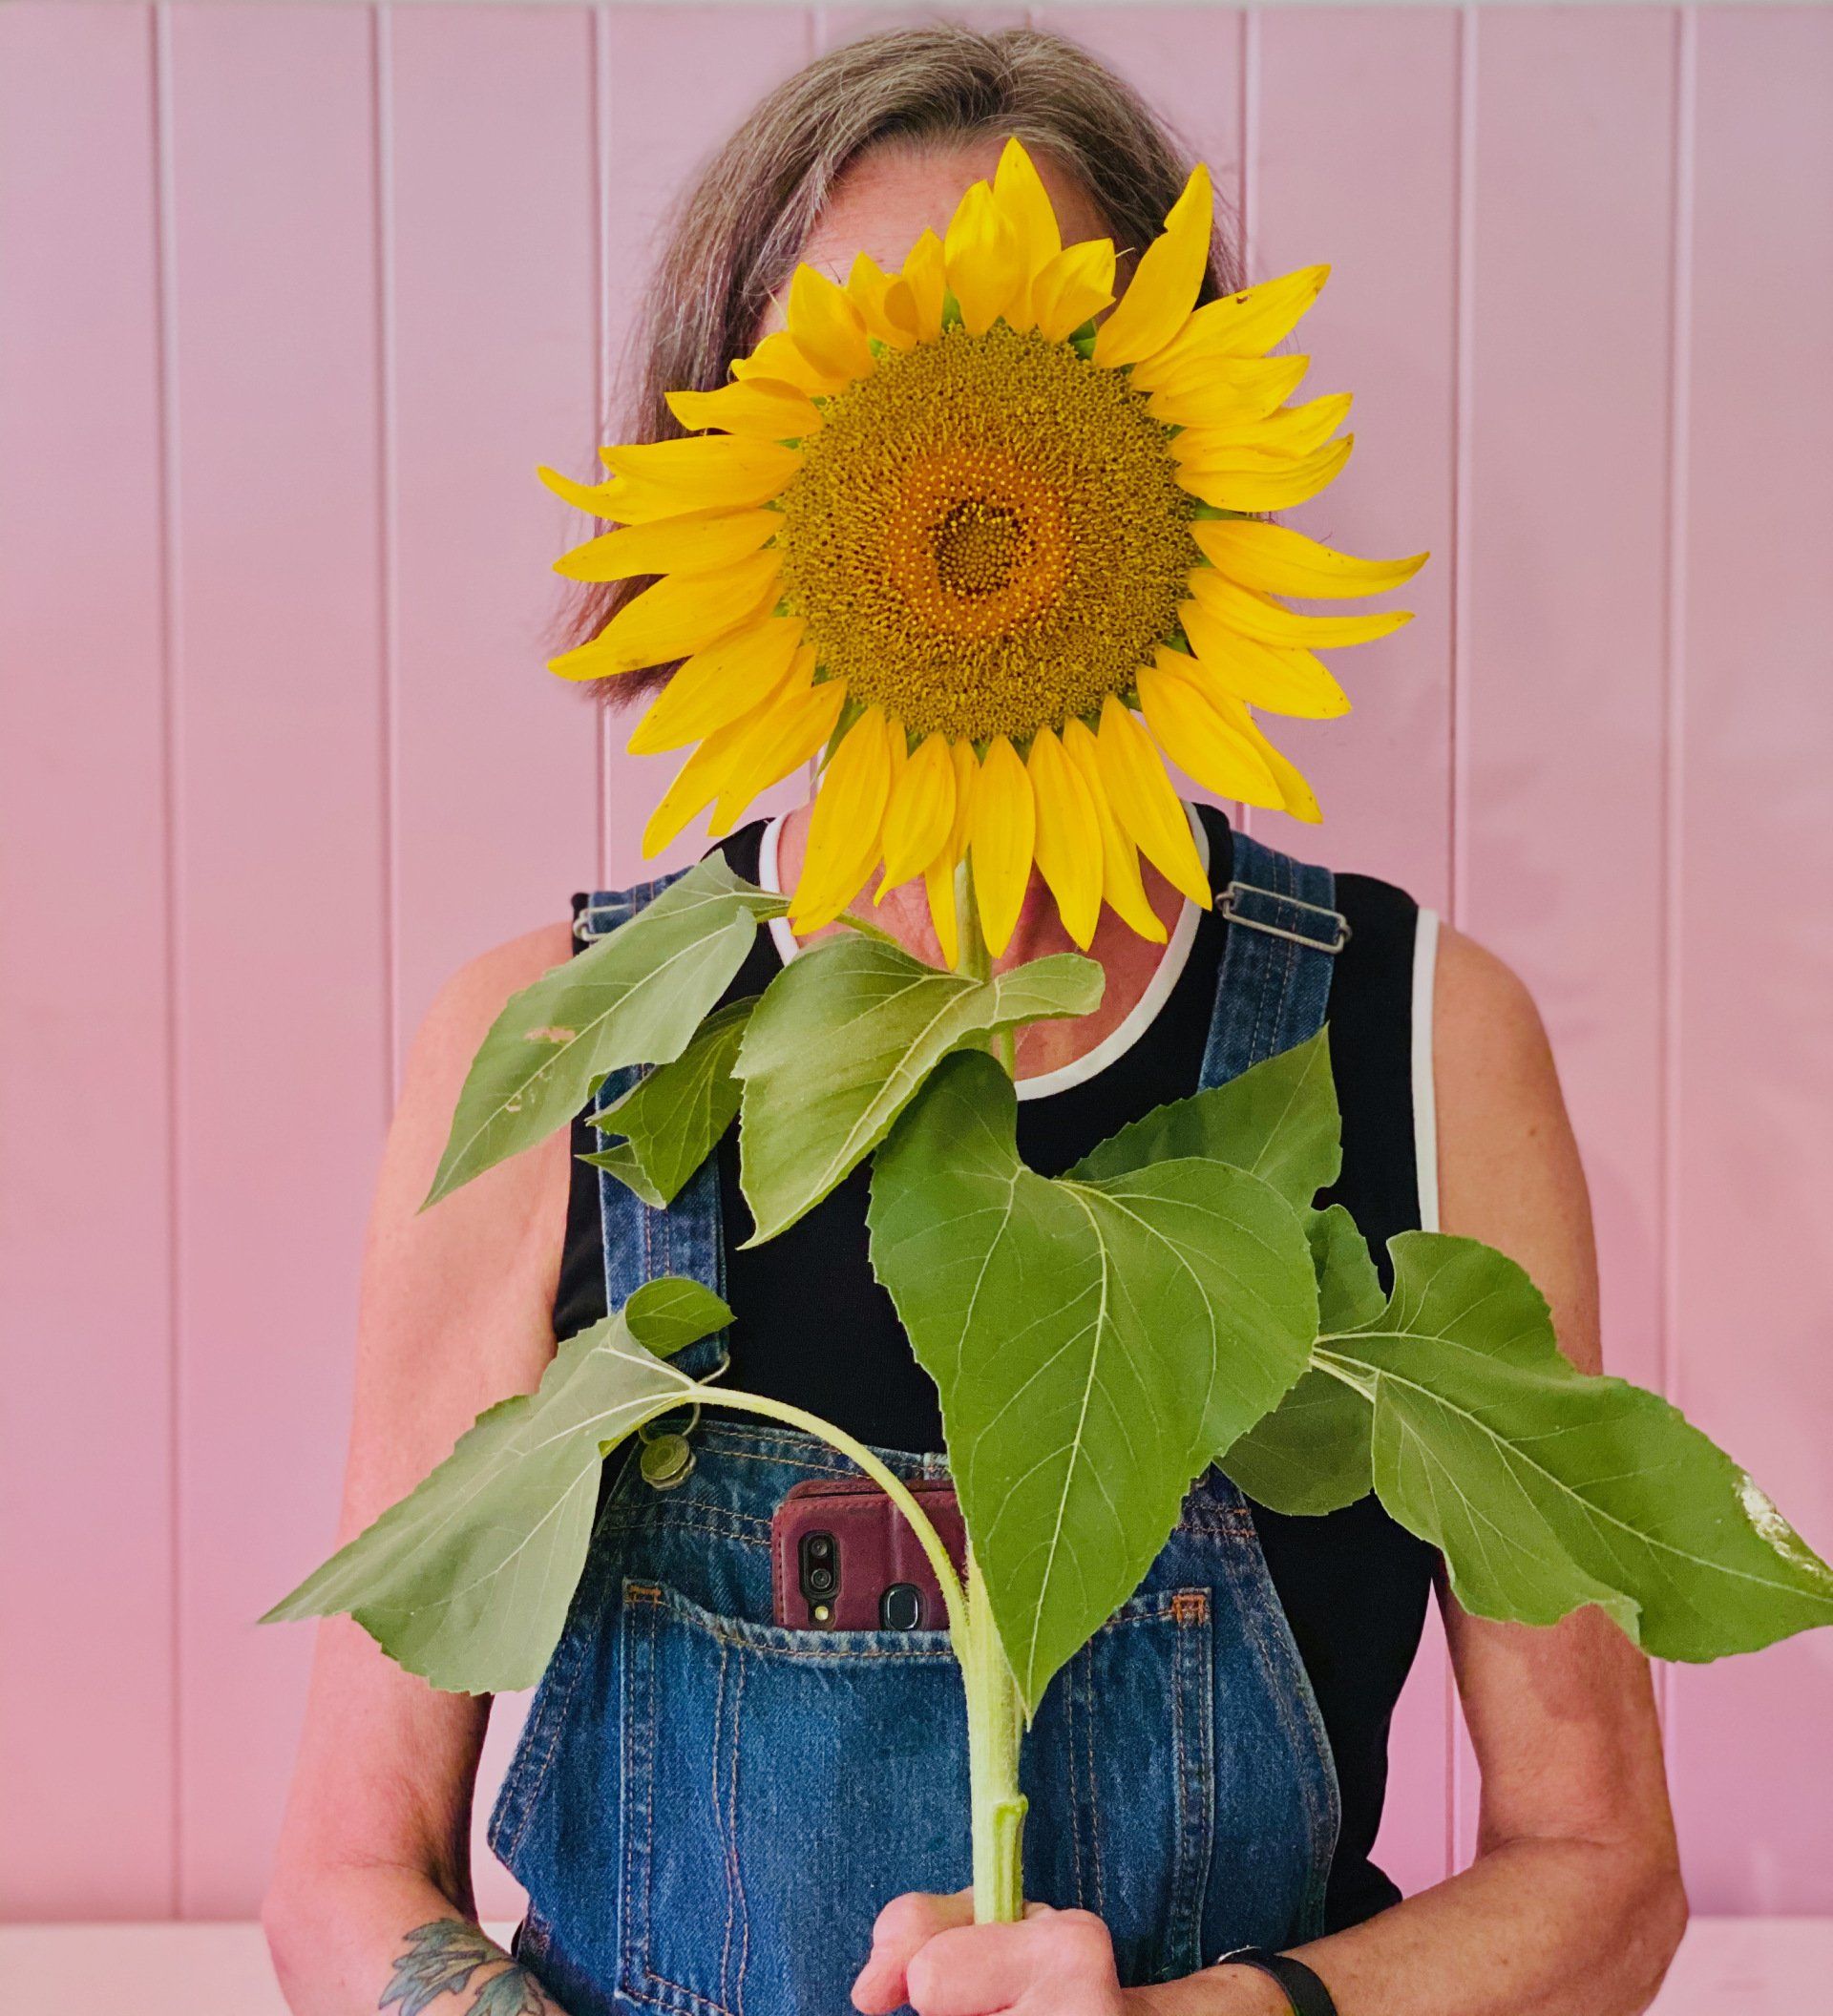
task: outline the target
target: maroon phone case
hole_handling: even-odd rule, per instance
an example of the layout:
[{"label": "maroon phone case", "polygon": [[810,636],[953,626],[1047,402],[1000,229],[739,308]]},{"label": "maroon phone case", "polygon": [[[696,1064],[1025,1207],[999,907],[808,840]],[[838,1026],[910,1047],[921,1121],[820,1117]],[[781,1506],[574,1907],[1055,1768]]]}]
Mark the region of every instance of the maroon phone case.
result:
[{"label": "maroon phone case", "polygon": [[[885,1588],[900,1584],[914,1585],[923,1595],[922,1628],[943,1628],[947,1621],[939,1586],[919,1542],[903,1516],[876,1483],[865,1479],[808,1480],[793,1486],[778,1505],[772,1521],[773,1614],[778,1625],[800,1628],[876,1630],[883,1628],[879,1605]],[[938,1531],[959,1573],[962,1572],[965,1545],[963,1523],[952,1483],[913,1480],[908,1487]],[[824,1601],[830,1615],[819,1619],[801,1586],[800,1545],[805,1534],[830,1532],[836,1542],[837,1586]]]}]

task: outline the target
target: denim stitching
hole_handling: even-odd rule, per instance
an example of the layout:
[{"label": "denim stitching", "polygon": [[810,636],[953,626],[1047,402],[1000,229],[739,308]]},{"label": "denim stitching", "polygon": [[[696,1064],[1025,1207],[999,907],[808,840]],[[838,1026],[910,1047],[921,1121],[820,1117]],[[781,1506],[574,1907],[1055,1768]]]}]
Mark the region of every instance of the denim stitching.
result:
[{"label": "denim stitching", "polygon": [[1096,1774],[1093,1735],[1094,1714],[1093,1659],[1091,1648],[1085,1648],[1081,1662],[1084,1709],[1082,1718],[1087,1756],[1091,1848],[1096,1911],[1099,1916],[1106,1917],[1106,1880],[1102,1846],[1103,1827],[1098,1777]]},{"label": "denim stitching", "polygon": [[[716,1826],[720,1824],[721,1805],[719,1776],[725,1745],[727,1680],[730,1662],[729,1648],[720,1647],[713,1723],[713,1739],[710,1749],[710,1808]],[[734,1851],[731,1836],[727,1833],[722,1848],[727,1879],[727,1911],[719,1970],[719,1982],[722,1998],[728,1993],[728,1969],[733,1922],[733,1897],[732,1880]],[[732,1747],[735,1758],[736,1743]]]},{"label": "denim stitching", "polygon": [[1200,1966],[1200,1922],[1213,1851],[1213,1826],[1205,1823],[1214,1807],[1214,1642],[1213,1610],[1207,1588],[1189,1591],[1195,1600],[1187,1617],[1181,1618],[1176,1647],[1180,1669],[1176,1692],[1178,1720],[1182,1721],[1186,1690],[1196,1695],[1194,1755],[1186,1759],[1180,1735],[1179,1755],[1191,1768],[1180,1772],[1181,1820],[1178,1871],[1174,1886],[1170,1931],[1173,1951],[1165,1958],[1172,1974],[1194,1971]]},{"label": "denim stitching", "polygon": [[730,1770],[728,1775],[728,1830],[731,1846],[731,1880],[740,1931],[740,1955],[738,1972],[728,1990],[735,2009],[742,2016],[744,2002],[744,1987],[748,1960],[749,1925],[737,1825],[736,1809],[740,1765],[743,1701],[749,1662],[739,1661],[738,1689],[733,1711]]},{"label": "denim stitching", "polygon": [[[1083,1826],[1085,1800],[1077,1743],[1077,1726],[1080,1718],[1073,1688],[1067,1688],[1064,1694],[1065,1742],[1064,1749],[1068,1789],[1067,1799],[1075,1903],[1078,1908],[1086,1908],[1088,1902],[1085,1881],[1085,1849],[1083,1841]],[[1092,1804],[1091,1792],[1087,1803]]]},{"label": "denim stitching", "polygon": [[[577,1605],[577,1615],[566,1628],[543,1676],[541,1711],[546,1719],[546,1745],[532,1785],[521,1797],[517,1814],[518,1824],[507,1856],[498,1856],[509,1867],[518,1856],[555,1758],[585,1663],[585,1649],[601,1629],[604,1596],[608,1594],[608,1576],[596,1577],[585,1603]],[[519,1780],[526,1775],[519,1754],[515,1774]],[[587,1609],[593,1614],[592,1629],[584,1628]]]}]

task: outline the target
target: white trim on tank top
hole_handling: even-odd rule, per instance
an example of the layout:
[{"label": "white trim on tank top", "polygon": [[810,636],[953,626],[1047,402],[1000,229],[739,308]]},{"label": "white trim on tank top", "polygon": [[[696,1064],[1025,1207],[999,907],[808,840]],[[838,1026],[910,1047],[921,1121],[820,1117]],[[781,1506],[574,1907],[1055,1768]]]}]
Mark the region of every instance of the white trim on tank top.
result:
[{"label": "white trim on tank top", "polygon": [[1436,967],[1440,919],[1437,911],[1423,905],[1418,906],[1411,991],[1411,1082],[1416,1170],[1421,1228],[1431,1232],[1440,1229],[1440,1211],[1436,1101],[1433,1063],[1433,1018]]},{"label": "white trim on tank top", "polygon": [[[1147,988],[1120,1024],[1085,1055],[1050,1071],[1019,1080],[1016,1097],[1026,1102],[1064,1091],[1091,1080],[1138,1041],[1165,1006],[1188,962],[1202,913],[1201,907],[1186,897]],[[759,886],[772,893],[781,893],[778,862],[779,832],[786,814],[779,813],[767,824],[759,849]],[[769,926],[785,965],[801,948],[786,918],[777,917]],[[1206,873],[1211,863],[1208,831],[1194,808],[1186,803],[1198,853]]]}]

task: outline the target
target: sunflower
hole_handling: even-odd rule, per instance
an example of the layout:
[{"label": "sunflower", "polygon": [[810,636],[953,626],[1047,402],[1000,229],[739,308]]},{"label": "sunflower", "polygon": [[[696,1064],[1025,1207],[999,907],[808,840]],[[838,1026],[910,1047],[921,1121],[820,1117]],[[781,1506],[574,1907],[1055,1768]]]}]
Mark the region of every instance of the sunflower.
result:
[{"label": "sunflower", "polygon": [[895,273],[860,253],[843,285],[804,263],[793,271],[784,329],[766,336],[719,388],[667,395],[685,437],[601,450],[611,480],[593,488],[540,471],[557,494],[617,527],[564,555],[557,570],[586,582],[656,575],[589,642],[550,662],[558,675],[584,680],[684,661],[630,737],[637,754],[694,747],[647,823],[643,850],[654,854],[709,805],[714,835],[729,830],[756,794],[826,751],[790,920],[804,934],[834,920],[883,865],[878,894],[922,875],[944,956],[959,960],[956,867],[969,860],[987,949],[1005,950],[1035,862],[1075,943],[1087,948],[1105,903],[1142,935],[1165,937],[1142,885],[1141,854],[1198,904],[1211,894],[1167,761],[1216,794],[1317,820],[1312,788],[1260,729],[1254,711],[1319,719],[1351,704],[1315,651],[1389,635],[1408,613],[1320,617],[1285,602],[1380,592],[1407,580],[1426,556],[1373,562],[1333,551],[1261,515],[1316,496],[1350,455],[1346,394],[1291,403],[1309,360],[1270,354],[1316,300],[1329,269],[1314,265],[1197,307],[1213,229],[1211,176],[1199,163],[1117,302],[1112,242],[1064,243],[1037,168],[1014,137],[994,175],[966,191],[942,239],[926,230]]}]

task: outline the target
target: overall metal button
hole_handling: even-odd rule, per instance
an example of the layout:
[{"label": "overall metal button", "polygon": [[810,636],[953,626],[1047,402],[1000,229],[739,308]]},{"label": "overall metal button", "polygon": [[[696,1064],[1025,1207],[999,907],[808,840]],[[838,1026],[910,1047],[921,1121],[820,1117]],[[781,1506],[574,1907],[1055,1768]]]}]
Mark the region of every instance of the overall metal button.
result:
[{"label": "overall metal button", "polygon": [[645,1483],[658,1490],[669,1490],[685,1481],[695,1467],[695,1454],[685,1436],[672,1431],[645,1437],[640,1456],[640,1473]]}]

